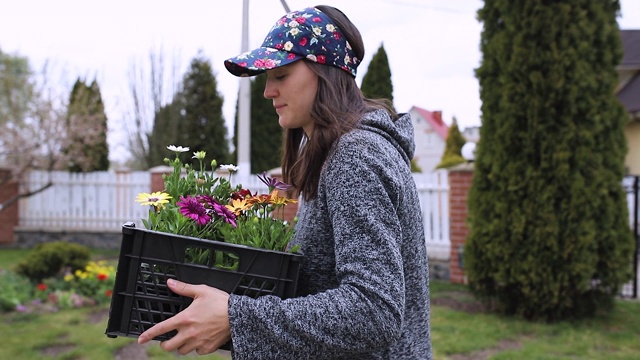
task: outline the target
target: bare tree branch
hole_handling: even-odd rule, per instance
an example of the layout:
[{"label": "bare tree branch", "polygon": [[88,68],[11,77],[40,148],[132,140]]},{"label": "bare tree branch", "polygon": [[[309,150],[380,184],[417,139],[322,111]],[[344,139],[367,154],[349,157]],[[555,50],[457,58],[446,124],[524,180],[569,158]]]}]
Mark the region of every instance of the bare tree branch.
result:
[{"label": "bare tree branch", "polygon": [[0,203],[0,212],[9,207],[14,203],[18,201],[19,199],[29,197],[39,193],[47,189],[52,186],[53,186],[53,182],[49,181],[46,184],[35,190],[17,194],[11,197],[2,203]]},{"label": "bare tree branch", "polygon": [[[148,169],[150,160],[148,138],[152,130],[155,116],[162,106],[170,102],[178,91],[179,83],[178,73],[179,69],[178,57],[174,58],[169,68],[170,72],[168,78],[165,74],[167,67],[162,46],[158,49],[149,51],[148,63],[133,62],[129,71],[129,86],[132,107],[129,112],[128,119],[124,123],[127,128],[129,147],[129,151],[133,158],[136,167],[142,170]],[[168,91],[164,90],[168,87]]]}]

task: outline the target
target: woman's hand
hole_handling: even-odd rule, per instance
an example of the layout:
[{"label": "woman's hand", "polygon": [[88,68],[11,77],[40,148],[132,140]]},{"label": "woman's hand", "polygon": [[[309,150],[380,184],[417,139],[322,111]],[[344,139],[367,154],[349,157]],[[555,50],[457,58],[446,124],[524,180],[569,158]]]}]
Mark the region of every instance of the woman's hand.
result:
[{"label": "woman's hand", "polygon": [[155,337],[173,330],[177,330],[177,335],[168,340],[161,342],[160,347],[167,351],[177,350],[180,355],[187,354],[195,350],[197,354],[202,355],[214,352],[231,338],[230,327],[228,315],[228,303],[229,295],[224,291],[204,285],[193,285],[170,279],[166,281],[170,290],[180,295],[192,297],[194,301],[186,309],[169,319],[155,325],[139,336],[138,343],[143,344],[151,340]]}]

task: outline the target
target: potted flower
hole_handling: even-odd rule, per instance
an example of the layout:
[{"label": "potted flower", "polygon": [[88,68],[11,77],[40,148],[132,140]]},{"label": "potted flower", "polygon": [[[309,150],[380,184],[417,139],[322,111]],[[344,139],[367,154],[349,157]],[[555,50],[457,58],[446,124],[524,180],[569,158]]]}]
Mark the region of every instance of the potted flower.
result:
[{"label": "potted flower", "polygon": [[[123,225],[123,235],[107,330],[108,337],[125,336],[136,337],[155,324],[169,318],[189,305],[192,299],[173,294],[166,285],[166,280],[172,278],[191,283],[207,284],[228,292],[256,297],[266,295],[276,295],[284,298],[295,296],[299,266],[302,254],[288,244],[293,235],[293,225],[273,215],[296,200],[279,195],[279,191],[287,191],[290,186],[264,173],[258,176],[268,189],[266,193],[253,192],[231,182],[231,175],[238,169],[232,165],[221,165],[221,169],[227,172],[230,176],[220,176],[205,170],[205,152],[194,152],[193,157],[199,164],[198,170],[180,160],[179,154],[190,150],[185,147],[168,146],[176,155],[174,159],[164,159],[173,170],[164,176],[165,191],[139,194],[135,201],[150,208],[148,218],[142,220],[145,228],[136,228],[132,222]],[[169,338],[173,334],[165,334],[157,340]],[[210,163],[214,170],[218,166],[215,160]]]}]

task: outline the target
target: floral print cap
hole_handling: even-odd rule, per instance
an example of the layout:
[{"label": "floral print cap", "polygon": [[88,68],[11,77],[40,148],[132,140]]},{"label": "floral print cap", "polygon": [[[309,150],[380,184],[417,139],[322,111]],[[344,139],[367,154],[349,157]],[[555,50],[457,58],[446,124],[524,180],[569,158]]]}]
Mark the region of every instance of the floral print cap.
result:
[{"label": "floral print cap", "polygon": [[353,50],[341,31],[326,14],[315,8],[308,8],[288,13],[277,22],[266,37],[261,47],[226,60],[225,65],[228,71],[237,76],[254,76],[262,73],[267,70],[283,66],[304,58],[317,63],[338,67],[346,71],[354,77],[360,61],[355,55]]}]

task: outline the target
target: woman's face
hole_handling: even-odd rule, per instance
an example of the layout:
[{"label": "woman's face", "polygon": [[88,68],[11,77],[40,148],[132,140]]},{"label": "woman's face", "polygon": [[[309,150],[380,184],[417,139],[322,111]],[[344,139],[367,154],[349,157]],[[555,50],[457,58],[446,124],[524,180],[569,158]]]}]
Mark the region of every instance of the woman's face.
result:
[{"label": "woman's face", "polygon": [[302,59],[291,64],[274,69],[266,71],[267,76],[267,80],[264,92],[264,97],[273,100],[273,105],[279,116],[279,124],[282,128],[289,129],[302,128],[309,137],[314,126],[314,123],[311,117],[311,109],[316,96],[318,84],[318,77],[306,64]]}]

